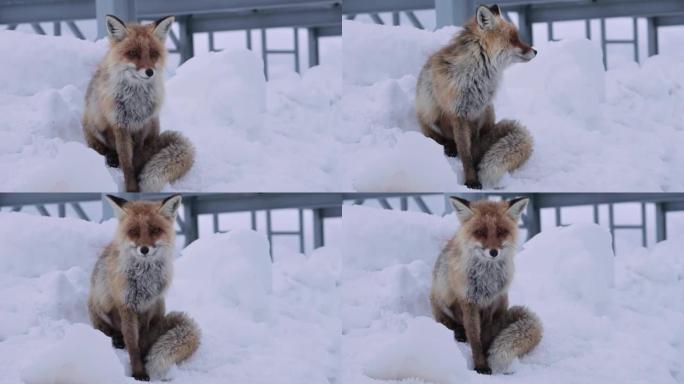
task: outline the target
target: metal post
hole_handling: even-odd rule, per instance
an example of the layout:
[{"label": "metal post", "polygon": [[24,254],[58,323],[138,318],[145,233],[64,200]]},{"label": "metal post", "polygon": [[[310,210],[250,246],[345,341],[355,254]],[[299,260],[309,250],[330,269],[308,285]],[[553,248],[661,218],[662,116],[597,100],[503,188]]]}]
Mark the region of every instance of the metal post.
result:
[{"label": "metal post", "polygon": [[609,229],[611,236],[611,243],[613,251],[615,251],[615,234],[614,213],[614,208],[613,204],[609,204],[608,206],[609,210]]},{"label": "metal post", "polygon": [[639,63],[640,61],[639,56],[639,49],[638,28],[638,20],[635,16],[633,19],[633,28],[634,48],[634,52],[635,62]]},{"label": "metal post", "polygon": [[399,26],[400,24],[400,13],[398,12],[392,12],[392,24],[395,26]]},{"label": "metal post", "polygon": [[642,202],[641,205],[641,211],[642,231],[642,246],[645,247],[647,246],[647,227],[646,208],[646,204]]},{"label": "metal post", "polygon": [[294,40],[294,54],[295,70],[298,74],[300,71],[299,48],[298,29],[299,28],[294,28],[293,30]]},{"label": "metal post", "polygon": [[593,221],[595,224],[599,224],[599,206],[598,204],[594,204],[593,207]]},{"label": "metal post", "polygon": [[648,57],[652,56],[657,55],[659,50],[658,43],[658,28],[656,23],[656,19],[654,17],[646,18],[647,24],[647,41]]},{"label": "metal post", "polygon": [[474,2],[473,0],[435,0],[436,22],[436,30],[445,26],[462,26],[472,15],[475,9]]},{"label": "metal post", "polygon": [[185,245],[187,245],[194,241],[198,239],[199,234],[198,229],[198,219],[195,206],[196,201],[196,197],[185,197],[183,200],[184,224]]},{"label": "metal post", "polygon": [[529,6],[524,6],[526,7],[521,7],[518,11],[518,28],[519,36],[522,41],[527,42],[531,45],[535,44],[534,43],[533,39],[532,24],[529,18]]},{"label": "metal post", "polygon": [[245,31],[246,33],[246,46],[248,50],[252,50],[252,40],[251,29],[249,29]]},{"label": "metal post", "polygon": [[608,70],[607,69],[607,51],[606,30],[606,23],[605,18],[601,18],[600,20],[601,34],[601,47],[603,55],[603,59],[604,69]]},{"label": "metal post", "polygon": [[304,228],[303,209],[299,208],[301,209],[298,209],[298,213],[299,237],[300,253],[305,253],[305,247]]},{"label": "metal post", "polygon": [[219,222],[218,213],[214,212],[212,215],[213,231],[214,233],[218,233],[219,231]]},{"label": "metal post", "polygon": [[561,209],[560,207],[555,207],[555,222],[557,227],[562,226]]},{"label": "metal post", "polygon": [[135,0],[96,0],[95,3],[96,14],[98,33],[98,39],[107,36],[107,31],[105,23],[105,16],[110,14],[115,16],[126,22],[136,21],[136,15]]},{"label": "metal post", "polygon": [[211,52],[215,51],[214,38],[214,34],[213,32],[209,32],[208,35],[208,48],[210,52]]},{"label": "metal post", "polygon": [[308,28],[308,59],[309,67],[313,67],[320,64],[319,43],[319,30],[316,28]]},{"label": "metal post", "polygon": [[53,35],[56,36],[61,36],[61,22],[57,21],[55,22],[53,22]]},{"label": "metal post", "polygon": [[403,211],[407,211],[408,209],[408,198],[404,196],[402,197],[400,197],[400,210]]},{"label": "metal post", "polygon": [[667,237],[666,214],[665,207],[664,203],[655,203],[655,211],[656,233],[656,242],[664,241]]},{"label": "metal post", "polygon": [[316,208],[312,210],[313,216],[313,231],[314,249],[324,246],[324,227],[323,208]]},{"label": "metal post", "polygon": [[179,26],[179,42],[180,44],[178,48],[180,53],[181,59],[181,63],[185,62],[194,56],[194,45],[192,28],[191,23],[191,16],[182,16],[177,19]]},{"label": "metal post", "polygon": [[263,71],[264,69],[264,75],[267,80],[268,80],[268,58],[267,39],[266,30],[262,28],[261,31],[261,44],[262,58],[264,66]]},{"label": "metal post", "polygon": [[527,213],[524,217],[523,222],[527,230],[527,238],[529,239],[541,232],[541,220],[540,209],[537,205],[536,200],[536,195],[533,194],[529,196],[529,201],[527,209]]},{"label": "metal post", "polygon": [[251,229],[255,231],[257,230],[257,224],[256,211],[250,211],[250,217],[251,225]]},{"label": "metal post", "polygon": [[58,205],[58,217],[62,218],[66,217],[66,205],[65,203],[61,203],[59,204]]},{"label": "metal post", "polygon": [[548,40],[551,41],[555,41],[554,35],[553,24],[552,22],[548,22],[547,25],[547,30]]},{"label": "metal post", "polygon": [[586,19],[585,22],[585,37],[589,40],[591,40],[591,21],[590,19]]}]

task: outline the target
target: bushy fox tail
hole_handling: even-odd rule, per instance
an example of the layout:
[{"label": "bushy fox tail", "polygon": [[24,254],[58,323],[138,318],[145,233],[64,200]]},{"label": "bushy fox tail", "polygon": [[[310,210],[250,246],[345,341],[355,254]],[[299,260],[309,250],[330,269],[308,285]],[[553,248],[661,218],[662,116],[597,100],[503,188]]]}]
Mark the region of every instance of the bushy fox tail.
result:
[{"label": "bushy fox tail", "polygon": [[160,336],[152,345],[146,357],[146,362],[145,366],[147,374],[153,379],[163,379],[171,366],[184,360],[191,356],[198,348],[200,343],[201,333],[196,323],[187,314],[180,312],[170,312],[163,318],[161,326],[162,328]]},{"label": "bushy fox tail", "polygon": [[479,177],[482,184],[488,187],[495,187],[505,173],[518,168],[531,157],[533,146],[533,141],[532,137],[527,129],[516,121],[510,120],[500,120],[493,128],[491,136],[497,139],[484,154],[479,166]]},{"label": "bushy fox tail", "polygon": [[514,306],[508,309],[507,318],[508,325],[494,338],[488,352],[488,363],[493,373],[500,373],[505,371],[510,365],[515,358],[527,353],[537,345],[541,341],[543,330],[541,322],[536,315],[525,307],[519,306]]},{"label": "bushy fox tail", "polygon": [[192,143],[185,137],[181,133],[173,131],[166,131],[161,133],[158,139],[156,152],[144,166],[139,177],[139,184],[141,192],[159,192],[164,186],[167,183],[175,180],[187,173],[194,163],[195,155],[195,149]]}]

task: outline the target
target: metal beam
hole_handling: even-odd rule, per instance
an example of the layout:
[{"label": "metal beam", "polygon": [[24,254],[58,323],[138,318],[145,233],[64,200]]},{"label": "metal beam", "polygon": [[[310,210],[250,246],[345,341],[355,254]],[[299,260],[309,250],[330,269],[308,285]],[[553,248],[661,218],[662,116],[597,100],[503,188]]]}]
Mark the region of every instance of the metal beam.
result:
[{"label": "metal beam", "polygon": [[287,27],[314,27],[328,25],[337,25],[341,23],[341,16],[339,7],[327,9],[315,9],[299,11],[294,11],[272,12],[268,11],[260,12],[253,12],[246,14],[237,16],[234,14],[221,14],[201,15],[193,16],[192,23],[192,28],[193,32],[204,32],[238,30],[270,28]]},{"label": "metal beam", "polygon": [[376,0],[372,1],[364,0],[344,0],[342,10],[344,14],[375,13],[393,11],[402,11],[426,9],[435,9],[435,0]]},{"label": "metal beam", "polygon": [[[338,7],[341,1],[337,0],[233,0],[229,1],[221,0],[145,0],[136,2],[138,15],[142,19],[150,19],[168,15],[174,15],[209,14],[225,12],[233,12],[260,9],[293,9],[299,7],[309,8],[314,7],[326,8],[331,7]],[[0,24],[14,24],[47,21],[66,20],[91,19],[96,17],[96,5],[94,0],[0,0]]]},{"label": "metal beam", "polygon": [[680,14],[684,13],[684,1],[676,0],[651,0],[647,1],[625,0],[599,0],[601,1],[583,2],[563,2],[559,3],[551,1],[545,1],[544,4],[535,5],[530,8],[530,20],[533,22],[542,22],[576,20],[589,19],[619,17],[642,16],[642,17],[664,15]]},{"label": "metal beam", "polygon": [[446,26],[462,26],[472,16],[475,5],[473,0],[434,0],[436,15],[436,29]]},{"label": "metal beam", "polygon": [[677,15],[666,15],[654,17],[654,23],[656,27],[679,26],[684,24],[684,14]]}]

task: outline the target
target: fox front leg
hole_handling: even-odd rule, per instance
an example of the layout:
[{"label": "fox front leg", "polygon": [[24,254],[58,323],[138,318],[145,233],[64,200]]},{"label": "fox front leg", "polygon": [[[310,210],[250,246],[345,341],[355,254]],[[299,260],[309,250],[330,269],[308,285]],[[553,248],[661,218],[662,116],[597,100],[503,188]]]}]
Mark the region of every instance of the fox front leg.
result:
[{"label": "fox front leg", "polygon": [[472,133],[475,128],[472,123],[457,117],[452,119],[452,125],[456,147],[462,163],[465,175],[465,184],[468,188],[475,189],[482,189],[482,186],[479,180],[473,157],[472,137]]},{"label": "fox front leg", "polygon": [[130,134],[120,128],[116,128],[114,132],[116,143],[116,149],[119,159],[119,163],[123,172],[126,192],[138,192],[139,188],[133,162],[133,140]]},{"label": "fox front leg", "polygon": [[467,339],[471,347],[474,363],[475,371],[481,374],[491,374],[491,370],[487,362],[481,340],[481,322],[479,309],[476,304],[466,303],[463,309],[463,314],[464,326]]},{"label": "fox front leg", "polygon": [[120,310],[121,316],[123,337],[129,355],[133,376],[136,380],[143,381],[150,381],[149,377],[145,370],[141,352],[139,345],[140,336],[139,333],[139,318],[137,313],[132,309],[124,307]]}]

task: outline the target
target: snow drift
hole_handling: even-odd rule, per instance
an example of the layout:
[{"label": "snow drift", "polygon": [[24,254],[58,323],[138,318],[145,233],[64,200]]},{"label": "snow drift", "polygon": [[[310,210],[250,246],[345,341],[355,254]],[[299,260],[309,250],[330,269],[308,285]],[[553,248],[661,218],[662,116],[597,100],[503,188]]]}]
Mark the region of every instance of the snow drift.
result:
[{"label": "snow drift", "polygon": [[[508,118],[518,120],[528,127],[535,140],[534,153],[526,165],[503,179],[501,187],[505,190],[528,191],[673,191],[684,189],[684,174],[678,170],[684,166],[684,156],[677,146],[684,141],[684,121],[679,110],[684,103],[684,74],[677,69],[684,65],[683,58],[664,54],[650,58],[640,67],[636,64],[607,72],[603,70],[600,47],[587,40],[565,40],[538,45],[539,55],[529,63],[515,65],[505,71],[495,103],[497,119]],[[461,161],[443,156],[441,146],[415,133],[419,131],[414,108],[416,78],[427,57],[450,39],[457,30],[448,27],[431,33],[404,26],[382,26],[344,20],[344,92],[342,125],[357,144],[347,169],[355,189],[367,191],[405,190],[404,185],[414,191],[437,190],[464,190]],[[399,183],[396,175],[403,175]]]}]

